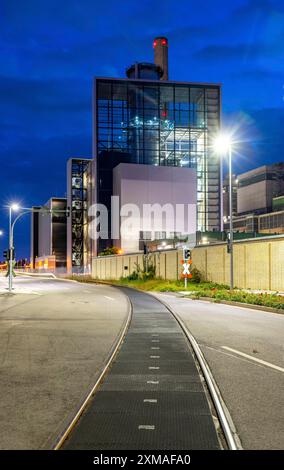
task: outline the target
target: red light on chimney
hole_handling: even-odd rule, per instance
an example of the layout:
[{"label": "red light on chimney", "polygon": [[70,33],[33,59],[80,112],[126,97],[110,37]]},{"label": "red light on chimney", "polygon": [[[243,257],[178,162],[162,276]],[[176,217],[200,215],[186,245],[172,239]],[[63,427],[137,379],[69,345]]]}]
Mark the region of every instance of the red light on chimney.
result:
[{"label": "red light on chimney", "polygon": [[162,111],[161,115],[163,116],[161,117],[167,117],[167,111]]},{"label": "red light on chimney", "polygon": [[153,44],[154,49],[157,45],[157,41],[154,41]]},{"label": "red light on chimney", "polygon": [[167,45],[167,42],[164,38],[161,43],[163,44],[161,45]]}]

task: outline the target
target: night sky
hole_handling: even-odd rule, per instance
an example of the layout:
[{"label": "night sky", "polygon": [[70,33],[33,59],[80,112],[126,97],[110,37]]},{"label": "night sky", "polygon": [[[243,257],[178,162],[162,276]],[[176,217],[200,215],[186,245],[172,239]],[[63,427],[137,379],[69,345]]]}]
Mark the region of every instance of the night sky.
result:
[{"label": "night sky", "polygon": [[[169,40],[169,75],[174,80],[223,83],[223,125],[236,129],[236,140],[241,141],[234,156],[234,168],[237,173],[266,163],[284,160],[283,124],[284,120],[284,7],[283,0],[145,0],[141,1],[53,0],[0,0],[0,47],[1,51],[0,74],[0,148],[1,168],[0,229],[7,231],[7,211],[2,207],[13,200],[27,206],[45,203],[50,196],[64,196],[66,191],[66,178],[65,167],[67,159],[73,156],[90,157],[92,124],[91,108],[92,76],[125,77],[125,68],[135,61],[153,61],[152,40],[157,35],[166,35]],[[16,237],[16,256],[29,256],[29,216],[17,224]],[[0,239],[0,259],[7,244],[7,238]]]}]

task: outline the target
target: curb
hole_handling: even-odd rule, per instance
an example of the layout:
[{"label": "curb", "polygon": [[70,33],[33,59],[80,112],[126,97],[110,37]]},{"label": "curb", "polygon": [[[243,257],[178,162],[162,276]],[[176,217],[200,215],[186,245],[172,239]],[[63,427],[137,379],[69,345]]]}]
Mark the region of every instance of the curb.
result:
[{"label": "curb", "polygon": [[187,298],[188,298],[192,300],[200,300],[209,302],[217,304],[223,304],[238,307],[255,310],[262,311],[269,313],[276,313],[282,315],[284,314],[284,310],[282,309],[277,309],[272,307],[268,307],[259,305],[245,303],[241,302],[233,301],[220,300],[208,297],[202,297],[196,298],[192,297],[189,295],[181,295],[178,297]]}]

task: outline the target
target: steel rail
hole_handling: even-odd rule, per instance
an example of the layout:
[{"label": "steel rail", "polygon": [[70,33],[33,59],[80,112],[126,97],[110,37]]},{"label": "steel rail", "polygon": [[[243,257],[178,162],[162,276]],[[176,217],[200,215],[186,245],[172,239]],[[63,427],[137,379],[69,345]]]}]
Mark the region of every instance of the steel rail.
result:
[{"label": "steel rail", "polygon": [[219,421],[227,443],[229,450],[242,450],[242,446],[228,409],[223,399],[218,386],[213,376],[206,360],[196,340],[183,321],[178,313],[175,312],[169,304],[155,295],[151,294],[147,294],[156,298],[161,304],[165,306],[178,322],[189,341],[201,369],[210,394],[212,400],[218,415]]}]

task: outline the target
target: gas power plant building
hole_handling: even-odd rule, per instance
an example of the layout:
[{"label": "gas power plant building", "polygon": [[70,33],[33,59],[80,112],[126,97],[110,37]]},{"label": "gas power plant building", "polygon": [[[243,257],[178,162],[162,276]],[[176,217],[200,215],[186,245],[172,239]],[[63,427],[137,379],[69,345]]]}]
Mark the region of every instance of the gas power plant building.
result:
[{"label": "gas power plant building", "polygon": [[[66,263],[68,272],[85,272],[90,269],[92,257],[97,256],[107,247],[118,246],[126,253],[141,250],[145,241],[169,238],[177,239],[182,234],[182,240],[195,236],[196,232],[222,231],[222,193],[221,159],[213,149],[213,141],[220,129],[221,95],[221,84],[169,81],[168,62],[168,40],[164,37],[158,37],[153,41],[154,63],[135,63],[127,69],[125,78],[95,78],[93,86],[93,159],[71,158],[67,165],[67,206],[69,214],[67,221]],[[177,205],[186,205],[191,208],[187,216],[187,232],[182,231],[173,223],[168,232],[164,230],[162,221],[147,233],[137,224],[136,240],[130,240],[121,233],[114,235],[111,229],[117,210],[122,224],[121,206],[133,203],[142,208],[144,204]],[[90,239],[90,219],[89,208],[96,203],[107,207],[108,221],[105,237],[96,240]],[[119,197],[120,202],[114,209],[111,201],[114,196]],[[40,240],[33,240],[34,253],[40,244]]]},{"label": "gas power plant building", "polygon": [[[220,159],[213,149],[212,142],[220,128],[220,84],[210,84],[172,81],[168,80],[168,42],[166,37],[158,37],[153,42],[155,63],[135,63],[126,70],[127,78],[94,78],[94,139],[93,143],[94,171],[94,202],[105,205],[109,212],[109,227],[111,220],[111,198],[114,194],[114,172],[116,167],[121,164],[137,165],[137,173],[140,166],[183,168],[185,172],[190,168],[196,172],[196,184],[189,179],[188,188],[194,183],[196,196],[192,203],[196,205],[196,231],[219,231],[222,225],[221,218],[221,164]],[[97,254],[113,243],[109,232],[108,240],[98,240],[94,250]],[[156,176],[159,186],[163,180],[162,172],[157,171]],[[172,176],[178,188],[180,171]],[[185,193],[184,202],[189,203]]]}]

